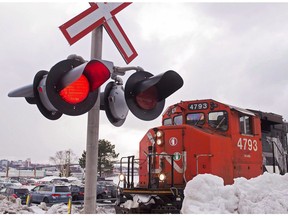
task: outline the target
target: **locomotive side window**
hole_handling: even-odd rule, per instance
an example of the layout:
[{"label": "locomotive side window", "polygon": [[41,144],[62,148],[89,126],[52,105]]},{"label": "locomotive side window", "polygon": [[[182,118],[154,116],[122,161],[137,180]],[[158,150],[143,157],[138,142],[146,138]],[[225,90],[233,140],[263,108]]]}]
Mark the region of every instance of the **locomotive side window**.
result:
[{"label": "locomotive side window", "polygon": [[164,119],[163,124],[163,125],[168,126],[172,125],[172,119],[170,118],[166,118],[168,119]]},{"label": "locomotive side window", "polygon": [[202,125],[206,122],[205,121],[204,113],[189,113],[188,115],[187,113],[186,119],[186,123],[190,125]]},{"label": "locomotive side window", "polygon": [[177,115],[179,116],[175,116],[173,120],[174,120],[174,125],[179,125],[183,124],[183,120],[182,115]]},{"label": "locomotive side window", "polygon": [[252,124],[251,117],[247,115],[243,115],[242,117],[241,115],[239,119],[240,123],[240,133],[243,134],[248,134],[252,135],[253,134],[252,131]]},{"label": "locomotive side window", "polygon": [[219,111],[215,112],[210,112],[208,115],[208,122],[210,126],[218,130],[225,131],[228,129],[228,115],[226,111]]}]

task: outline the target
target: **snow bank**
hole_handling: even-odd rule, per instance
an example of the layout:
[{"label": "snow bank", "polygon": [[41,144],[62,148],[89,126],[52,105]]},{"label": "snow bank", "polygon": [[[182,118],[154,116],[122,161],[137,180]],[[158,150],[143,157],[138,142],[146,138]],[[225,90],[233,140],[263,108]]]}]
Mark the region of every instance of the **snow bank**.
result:
[{"label": "snow bank", "polygon": [[227,185],[225,186],[222,178],[209,174],[198,175],[192,180],[188,182],[184,191],[185,198],[184,199],[181,213],[217,213],[221,214],[226,213],[252,214],[281,213],[288,213],[288,174],[283,176],[276,174],[265,173],[258,177],[248,180],[244,178],[236,178],[233,185]]},{"label": "snow bank", "polygon": [[[27,205],[23,205],[21,204],[21,200],[19,198],[15,199],[13,198],[9,200],[4,196],[0,194],[0,214],[67,214],[68,212],[68,207],[67,205],[63,203],[57,204],[52,205],[51,207],[47,207],[45,203],[43,202],[38,205],[33,205],[29,207]],[[109,208],[98,206],[96,208],[96,213],[99,214],[114,214],[116,213],[114,207],[109,207]],[[79,206],[73,205],[72,206],[71,213],[74,214],[82,214],[84,213],[84,209]]]},{"label": "snow bank", "polygon": [[[257,178],[255,178],[248,180],[244,178],[236,178],[234,184],[224,186],[223,179],[219,177],[208,174],[199,175],[192,180],[188,182],[184,191],[185,197],[181,211],[181,213],[207,213],[211,214],[216,213],[221,214],[226,213],[230,214],[234,213],[245,214],[260,214],[288,213],[288,174],[283,176],[276,174],[265,173]],[[8,213],[23,214],[68,214],[68,207],[64,204],[56,204],[48,208],[45,203],[43,203],[29,207],[20,203],[20,199],[12,199],[8,200],[5,196],[0,195],[0,214]],[[98,214],[115,214],[115,209],[111,206],[110,208],[98,206],[96,210]],[[72,214],[80,214],[84,213],[80,206],[72,205]]]}]

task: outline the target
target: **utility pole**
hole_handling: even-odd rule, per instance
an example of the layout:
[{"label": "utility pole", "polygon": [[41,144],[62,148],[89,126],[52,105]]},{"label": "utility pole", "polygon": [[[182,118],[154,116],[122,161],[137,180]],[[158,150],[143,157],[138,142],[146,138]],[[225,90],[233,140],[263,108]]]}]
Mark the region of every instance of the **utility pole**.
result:
[{"label": "utility pole", "polygon": [[[94,106],[88,113],[87,133],[86,154],[86,163],[85,182],[84,205],[84,214],[96,214],[96,205],[97,183],[97,173],[98,151],[99,127],[100,102],[100,87],[98,90],[98,98]],[[91,59],[102,59],[102,45],[103,29],[102,25],[92,31],[91,52]]]},{"label": "utility pole", "polygon": [[65,170],[65,177],[69,177],[70,171],[71,160],[70,153],[71,155],[71,150],[67,150],[69,151],[66,151],[66,155]]}]

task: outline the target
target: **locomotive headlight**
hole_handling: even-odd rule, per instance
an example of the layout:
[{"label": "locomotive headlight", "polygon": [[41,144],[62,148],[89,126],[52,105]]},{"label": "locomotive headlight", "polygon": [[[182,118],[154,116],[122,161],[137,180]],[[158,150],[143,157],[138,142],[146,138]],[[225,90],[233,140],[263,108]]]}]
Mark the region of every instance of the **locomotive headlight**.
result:
[{"label": "locomotive headlight", "polygon": [[159,130],[159,131],[156,132],[156,137],[159,138],[163,136],[163,132]]},{"label": "locomotive headlight", "polygon": [[159,137],[156,141],[157,146],[158,145],[162,145],[163,144],[163,140],[160,138]]},{"label": "locomotive headlight", "polygon": [[125,175],[121,173],[119,176],[119,180],[122,181],[124,181],[125,177]]},{"label": "locomotive headlight", "polygon": [[160,130],[159,129],[156,133],[156,144],[160,146],[161,145],[164,143],[164,132]]},{"label": "locomotive headlight", "polygon": [[164,173],[160,173],[159,175],[159,179],[160,181],[164,181],[166,179],[166,175]]}]

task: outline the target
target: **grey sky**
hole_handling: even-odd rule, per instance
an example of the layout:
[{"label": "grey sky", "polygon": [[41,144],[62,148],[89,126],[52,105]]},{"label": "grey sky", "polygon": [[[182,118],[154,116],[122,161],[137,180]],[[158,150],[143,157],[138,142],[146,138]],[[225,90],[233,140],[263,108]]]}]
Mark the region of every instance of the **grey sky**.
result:
[{"label": "grey sky", "polygon": [[[137,51],[139,56],[128,65],[140,66],[154,74],[158,74],[171,69],[176,71],[184,78],[184,86],[167,100],[165,107],[183,100],[189,100],[209,98],[237,106],[281,114],[286,120],[288,115],[287,103],[288,95],[288,3],[133,3],[116,16]],[[1,138],[0,159],[10,159],[10,160],[31,158],[33,162],[47,162],[50,156],[54,156],[56,151],[71,149],[79,157],[86,146],[87,114],[78,117],[62,116],[58,121],[51,121],[42,116],[36,106],[29,105],[23,98],[8,98],[8,92],[24,85],[32,83],[35,74],[40,70],[49,70],[54,64],[72,54],[78,54],[88,60],[90,58],[91,38],[90,34],[70,47],[58,27],[89,7],[88,3],[67,2],[57,3],[10,3],[0,2],[0,27],[2,31],[0,36],[1,80],[0,78],[1,94],[1,115],[0,132]],[[137,153],[139,142],[149,128],[160,125],[162,116],[153,121],[147,122],[137,119],[131,112],[121,128],[113,127],[101,111],[100,128],[100,138],[110,140],[116,147],[116,151],[125,156]],[[103,59],[113,61],[116,66],[127,66],[108,35],[104,30]],[[127,72],[124,81],[130,76]]]}]

